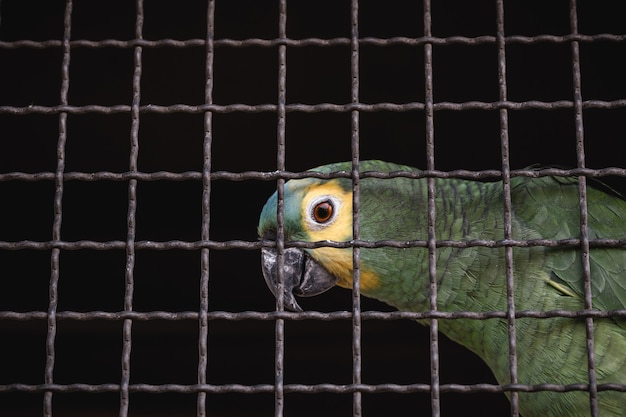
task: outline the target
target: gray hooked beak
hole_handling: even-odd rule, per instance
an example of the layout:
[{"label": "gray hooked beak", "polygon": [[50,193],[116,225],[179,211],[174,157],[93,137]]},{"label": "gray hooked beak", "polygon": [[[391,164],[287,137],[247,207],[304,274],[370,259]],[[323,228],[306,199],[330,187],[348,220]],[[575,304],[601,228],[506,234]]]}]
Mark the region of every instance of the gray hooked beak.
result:
[{"label": "gray hooked beak", "polygon": [[[314,296],[324,292],[333,287],[336,283],[337,279],[312,258],[303,250],[299,248],[288,248],[284,250],[284,267],[283,271],[284,284],[283,299],[285,308],[294,311],[303,311],[294,298],[294,294],[301,297]],[[277,297],[278,278],[277,271],[277,254],[275,248],[262,248],[262,269],[265,280],[272,293]]]}]

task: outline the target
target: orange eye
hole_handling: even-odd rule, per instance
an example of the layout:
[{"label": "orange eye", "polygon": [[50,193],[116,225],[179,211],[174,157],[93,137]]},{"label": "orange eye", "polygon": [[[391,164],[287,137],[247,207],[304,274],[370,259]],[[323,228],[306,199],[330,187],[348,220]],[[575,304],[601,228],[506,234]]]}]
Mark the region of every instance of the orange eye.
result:
[{"label": "orange eye", "polygon": [[312,213],[314,218],[316,222],[321,223],[326,223],[332,218],[334,209],[332,204],[328,201],[322,201],[314,206]]}]

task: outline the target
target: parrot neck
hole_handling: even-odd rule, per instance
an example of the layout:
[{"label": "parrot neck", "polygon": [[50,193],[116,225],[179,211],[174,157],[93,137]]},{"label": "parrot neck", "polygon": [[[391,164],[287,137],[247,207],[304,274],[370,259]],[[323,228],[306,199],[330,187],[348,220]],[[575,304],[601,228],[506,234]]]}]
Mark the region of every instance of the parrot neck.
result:
[{"label": "parrot neck", "polygon": [[[463,241],[475,239],[502,239],[502,209],[493,205],[501,191],[500,183],[479,183],[470,181],[437,179],[435,185],[435,234],[438,241]],[[398,183],[392,195],[386,190],[374,190],[366,196],[370,199],[362,206],[361,229],[366,239],[375,241],[385,239],[404,241],[428,239],[428,205],[426,180],[396,179]],[[363,265],[370,268],[380,277],[381,286],[362,292],[368,296],[376,298],[404,311],[429,311],[429,254],[426,248],[387,248],[361,249]],[[438,307],[443,310],[454,309],[462,310],[466,306],[458,295],[468,290],[467,286],[475,285],[478,277],[473,275],[472,269],[477,261],[488,263],[489,256],[478,260],[477,255],[481,248],[473,247],[468,248],[438,247],[435,252],[438,293]],[[498,250],[483,248],[489,250],[492,258]],[[499,264],[494,262],[492,268]]]},{"label": "parrot neck", "polygon": [[[437,288],[437,310],[450,312],[461,311],[502,311],[506,309],[506,298],[504,248],[490,248],[475,246],[465,248],[441,247],[435,249],[435,264]],[[438,179],[436,183],[435,214],[435,233],[437,241],[469,241],[477,239],[503,240],[503,219],[502,188],[500,182],[484,183],[460,180],[448,180]],[[427,248],[419,247],[403,249],[393,248],[361,249],[365,266],[375,265],[375,272],[380,276],[381,286],[362,292],[368,296],[376,298],[404,311],[424,312],[430,310],[429,252]],[[405,194],[399,207],[385,213],[404,213],[401,219],[383,214],[383,223],[386,228],[384,237],[399,240],[427,240],[428,206],[426,180],[415,181],[411,190]],[[447,320],[440,323],[446,335],[476,351],[482,344],[471,342],[474,338],[478,339],[485,330],[485,320]],[[405,207],[415,207],[415,211],[407,212]],[[516,231],[522,230],[517,222],[514,226]],[[363,225],[361,230],[368,230],[368,225]]]}]

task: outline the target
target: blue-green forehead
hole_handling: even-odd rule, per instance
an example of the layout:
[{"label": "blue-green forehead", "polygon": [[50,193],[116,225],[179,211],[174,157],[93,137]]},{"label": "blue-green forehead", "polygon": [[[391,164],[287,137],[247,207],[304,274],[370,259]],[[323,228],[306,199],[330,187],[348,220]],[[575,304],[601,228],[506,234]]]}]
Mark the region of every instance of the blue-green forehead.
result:
[{"label": "blue-green forehead", "polygon": [[[294,233],[302,232],[302,217],[301,206],[304,196],[311,185],[319,182],[319,180],[311,178],[291,180],[284,184],[284,218],[285,230]],[[276,191],[267,201],[262,210],[259,223],[258,231],[260,235],[269,230],[275,230],[277,226],[277,211],[278,197]]]}]

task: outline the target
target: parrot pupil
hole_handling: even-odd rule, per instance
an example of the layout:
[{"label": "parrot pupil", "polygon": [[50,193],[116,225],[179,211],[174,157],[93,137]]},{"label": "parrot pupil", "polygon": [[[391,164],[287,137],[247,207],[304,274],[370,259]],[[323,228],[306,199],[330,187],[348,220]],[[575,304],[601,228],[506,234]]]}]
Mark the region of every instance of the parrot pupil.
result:
[{"label": "parrot pupil", "polygon": [[333,208],[332,204],[327,201],[325,201],[318,204],[314,207],[313,214],[314,217],[317,222],[322,223],[329,221],[332,216],[333,212]]}]

